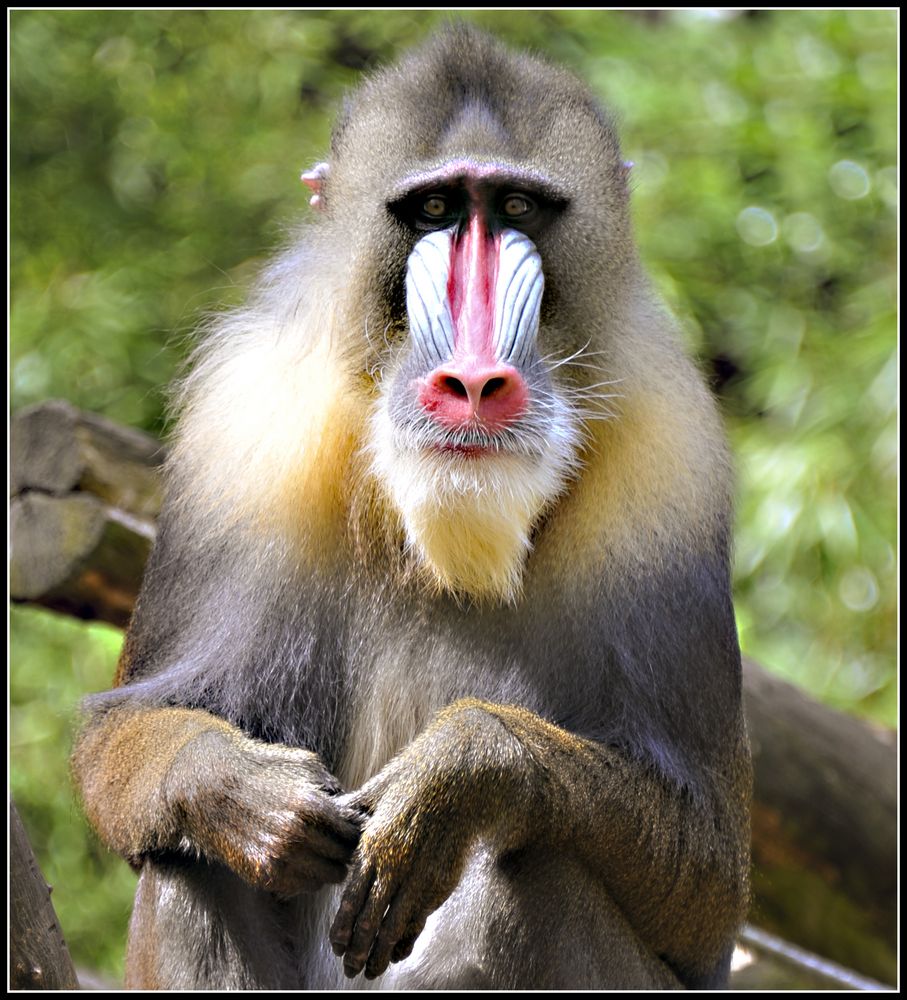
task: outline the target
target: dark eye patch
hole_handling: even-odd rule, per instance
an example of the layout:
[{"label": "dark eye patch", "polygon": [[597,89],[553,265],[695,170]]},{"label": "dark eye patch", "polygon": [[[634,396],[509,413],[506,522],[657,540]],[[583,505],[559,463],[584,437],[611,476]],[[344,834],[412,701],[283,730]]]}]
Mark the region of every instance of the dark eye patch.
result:
[{"label": "dark eye patch", "polygon": [[444,184],[421,185],[389,201],[387,207],[389,213],[408,229],[417,233],[431,232],[465,223],[473,198],[477,198],[487,218],[490,227],[495,230],[515,228],[532,237],[540,232],[568,207],[567,199],[519,182],[518,178],[503,176],[493,179],[482,179],[467,188],[467,178],[455,178]]},{"label": "dark eye patch", "polygon": [[446,186],[441,188],[436,187],[409,192],[401,198],[389,202],[387,206],[390,213],[406,227],[416,231],[426,232],[447,228],[458,223],[466,214],[466,194],[462,187]]}]

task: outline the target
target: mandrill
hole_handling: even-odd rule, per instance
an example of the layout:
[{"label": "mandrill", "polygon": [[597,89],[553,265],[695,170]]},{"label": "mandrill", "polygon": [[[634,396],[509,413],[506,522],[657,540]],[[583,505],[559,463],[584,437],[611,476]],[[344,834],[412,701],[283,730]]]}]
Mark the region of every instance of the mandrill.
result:
[{"label": "mandrill", "polygon": [[213,322],[178,393],[181,416],[167,473],[167,502],[112,691],[88,699],[72,765],[88,817],[104,841],[140,871],[127,955],[127,986],[140,989],[330,989],[344,987],[531,989],[722,987],[747,901],[750,772],[728,564],[732,485],[722,429],[711,397],[641,268],[631,231],[627,176],[613,123],[572,75],[459,25],[367,80],[349,101],[332,136],[330,160],[306,175],[317,211],[295,245],[267,270],[247,305]]}]

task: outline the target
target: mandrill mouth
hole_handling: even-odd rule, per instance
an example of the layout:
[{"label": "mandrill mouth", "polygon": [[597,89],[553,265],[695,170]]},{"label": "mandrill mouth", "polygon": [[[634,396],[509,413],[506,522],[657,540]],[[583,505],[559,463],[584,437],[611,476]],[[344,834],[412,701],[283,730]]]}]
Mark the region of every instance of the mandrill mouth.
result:
[{"label": "mandrill mouth", "polygon": [[479,457],[488,453],[489,449],[485,447],[459,444],[445,444],[437,447],[442,453],[469,458]]},{"label": "mandrill mouth", "polygon": [[449,456],[473,459],[499,455],[513,455],[539,457],[550,445],[546,438],[523,422],[503,428],[490,428],[477,420],[453,429],[441,427],[431,419],[417,421],[417,427],[411,427],[401,443],[408,449]]}]

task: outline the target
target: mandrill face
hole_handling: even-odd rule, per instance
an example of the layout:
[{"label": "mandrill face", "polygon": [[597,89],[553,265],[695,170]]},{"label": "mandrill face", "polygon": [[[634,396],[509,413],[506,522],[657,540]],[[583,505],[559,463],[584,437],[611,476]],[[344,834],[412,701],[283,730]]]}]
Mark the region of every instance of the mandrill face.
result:
[{"label": "mandrill face", "polygon": [[553,197],[531,177],[490,164],[459,162],[409,180],[411,188],[390,206],[396,219],[418,237],[406,265],[405,294],[408,337],[389,380],[374,422],[374,468],[401,515],[411,549],[441,587],[475,596],[511,600],[517,595],[533,526],[542,512],[562,492],[576,464],[582,424],[579,413],[554,383],[551,366],[539,350],[540,318],[545,282],[543,261],[533,240],[563,209],[563,201]]}]

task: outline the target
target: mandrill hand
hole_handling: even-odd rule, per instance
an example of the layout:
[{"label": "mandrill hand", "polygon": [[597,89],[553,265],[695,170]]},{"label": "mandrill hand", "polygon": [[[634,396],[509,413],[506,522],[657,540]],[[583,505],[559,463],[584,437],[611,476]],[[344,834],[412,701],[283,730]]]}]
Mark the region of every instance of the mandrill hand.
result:
[{"label": "mandrill hand", "polygon": [[225,740],[222,733],[209,733],[193,741],[179,754],[168,778],[170,797],[181,813],[185,841],[200,853],[222,861],[251,884],[285,897],[342,881],[359,837],[361,814],[343,803],[339,785],[314,752],[273,744],[267,744],[237,736]]},{"label": "mandrill hand", "polygon": [[471,848],[480,835],[492,834],[502,847],[512,847],[524,828],[518,821],[516,831],[499,829],[498,812],[504,798],[510,801],[509,814],[517,817],[522,767],[513,737],[480,702],[465,699],[446,708],[426,730],[359,791],[343,798],[344,802],[368,815],[329,937],[336,955],[343,956],[346,976],[354,977],[364,969],[367,979],[381,975],[391,963],[407,958],[429,915],[445,901],[459,883]]},{"label": "mandrill hand", "polygon": [[339,909],[329,935],[335,954],[344,956],[344,972],[351,978],[365,969],[367,979],[382,975],[390,962],[407,958],[429,915],[444,902],[459,882],[471,841],[458,821],[454,790],[421,774],[412,774],[397,760],[359,792],[346,800],[372,814],[365,824],[357,852],[353,858]]}]

